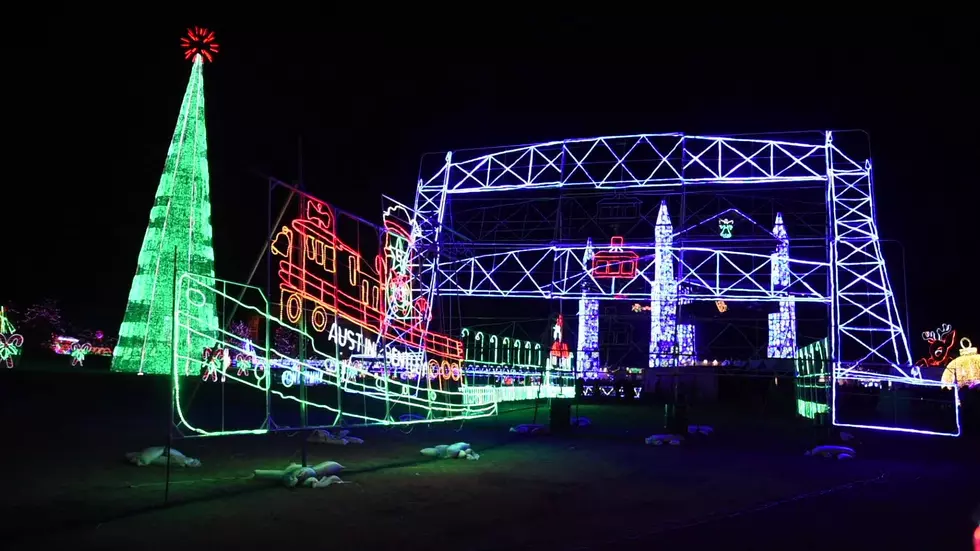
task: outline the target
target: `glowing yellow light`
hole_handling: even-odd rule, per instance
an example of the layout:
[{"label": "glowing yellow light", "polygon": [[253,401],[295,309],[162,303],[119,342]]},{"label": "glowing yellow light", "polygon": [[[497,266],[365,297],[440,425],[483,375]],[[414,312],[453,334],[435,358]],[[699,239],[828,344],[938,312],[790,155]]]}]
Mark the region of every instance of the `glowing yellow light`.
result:
[{"label": "glowing yellow light", "polygon": [[960,342],[960,349],[959,356],[948,364],[943,372],[942,379],[945,388],[951,388],[954,383],[961,387],[968,386],[972,386],[980,384],[980,354],[977,353],[977,348],[972,346],[972,342],[967,338],[962,338]]}]

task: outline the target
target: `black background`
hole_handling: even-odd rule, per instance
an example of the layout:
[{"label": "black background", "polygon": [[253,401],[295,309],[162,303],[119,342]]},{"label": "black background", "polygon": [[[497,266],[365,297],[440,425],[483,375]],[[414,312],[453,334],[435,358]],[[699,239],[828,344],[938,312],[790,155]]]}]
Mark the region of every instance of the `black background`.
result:
[{"label": "black background", "polygon": [[[6,116],[16,152],[0,204],[5,244],[0,299],[24,304],[48,296],[60,299],[66,316],[80,325],[98,325],[114,332],[123,310],[150,207],[190,69],[178,45],[188,23],[215,28],[223,51],[205,71],[213,216],[218,274],[230,280],[244,280],[265,239],[266,185],[259,172],[291,181],[298,177],[297,141],[303,139],[304,179],[310,192],[373,221],[379,218],[382,192],[411,204],[421,155],[426,152],[590,136],[648,132],[729,133],[862,128],[871,134],[880,234],[905,244],[914,356],[925,352],[917,333],[946,321],[980,341],[980,316],[976,315],[978,210],[976,34],[963,20],[818,21],[811,17],[732,20],[622,14],[619,18],[556,16],[530,21],[484,21],[475,5],[472,13],[418,21],[323,17],[329,23],[280,26],[197,20],[134,26],[71,20],[49,21],[15,49]],[[901,287],[902,249],[888,242],[884,247],[896,291]]]}]

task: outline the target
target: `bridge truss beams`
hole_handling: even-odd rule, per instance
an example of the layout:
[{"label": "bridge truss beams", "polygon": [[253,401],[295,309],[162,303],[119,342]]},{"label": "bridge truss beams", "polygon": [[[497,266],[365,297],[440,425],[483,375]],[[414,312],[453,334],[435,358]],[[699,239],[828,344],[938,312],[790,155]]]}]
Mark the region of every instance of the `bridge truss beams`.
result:
[{"label": "bridge truss beams", "polygon": [[832,267],[831,286],[833,293],[832,312],[831,353],[842,360],[841,375],[849,374],[865,363],[892,365],[902,376],[921,377],[912,366],[911,354],[898,311],[896,298],[889,281],[875,219],[871,164],[868,160],[862,165],[850,159],[833,145],[833,133],[827,132],[825,142],[828,181],[827,200],[832,223],[832,237],[829,241]]},{"label": "bridge truss beams", "polygon": [[825,186],[828,227],[824,241],[830,262],[810,264],[790,260],[793,280],[788,288],[777,291],[767,282],[770,263],[751,254],[683,248],[672,249],[676,261],[684,251],[683,264],[678,263],[678,284],[684,284],[691,299],[778,300],[788,296],[795,300],[830,303],[830,353],[842,375],[879,371],[883,365],[896,369],[900,377],[914,378],[910,354],[883,259],[875,219],[870,164],[857,164],[836,147],[829,131],[816,140],[792,141],[692,136],[680,134],[635,135],[559,141],[514,148],[454,161],[450,153],[432,176],[420,179],[415,204],[417,237],[415,267],[420,278],[418,291],[432,301],[437,294],[549,297],[581,295],[580,283],[602,283],[595,292],[597,298],[649,297],[652,248],[630,247],[641,254],[635,277],[612,288],[593,277],[581,259],[583,251],[578,247],[513,245],[510,251],[481,254],[479,245],[469,245],[470,259],[457,256],[463,244],[444,239],[448,197],[458,195],[526,190],[592,189],[597,190],[640,189],[684,191],[699,186],[747,187],[773,183],[784,188]]},{"label": "bridge truss beams", "polygon": [[820,181],[827,179],[822,145],[747,139],[689,136],[681,134],[656,134],[580,139],[545,143],[502,151],[446,165],[445,171],[424,182],[419,191],[443,191],[453,194],[579,186],[589,186],[599,189],[617,189],[674,186],[680,184]]},{"label": "bridge truss beams", "polygon": [[[544,299],[585,297],[603,300],[626,300],[649,301],[656,270],[653,245],[623,245],[637,254],[639,258],[636,274],[629,278],[610,279],[598,277],[591,263],[586,261],[587,247],[557,246],[524,249],[498,253],[478,254],[461,259],[440,262],[438,270],[440,284],[438,296],[483,296],[540,298]],[[784,300],[789,297],[798,302],[828,303],[831,297],[824,291],[828,275],[826,263],[789,260],[790,284],[782,288],[773,287],[771,276],[773,256],[767,255],[693,247],[671,247],[669,251],[676,265],[684,267],[678,280],[678,299],[699,300],[754,301],[763,302]],[[609,245],[593,248],[597,252],[610,249]],[[470,245],[469,250],[476,251],[481,247]]]}]

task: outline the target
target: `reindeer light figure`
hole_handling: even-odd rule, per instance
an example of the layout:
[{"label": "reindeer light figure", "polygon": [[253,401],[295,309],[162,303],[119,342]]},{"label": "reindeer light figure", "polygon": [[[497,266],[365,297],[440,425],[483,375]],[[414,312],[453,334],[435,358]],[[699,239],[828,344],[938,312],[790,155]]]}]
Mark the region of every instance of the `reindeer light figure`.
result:
[{"label": "reindeer light figure", "polygon": [[915,365],[919,367],[940,367],[944,366],[949,362],[951,353],[956,341],[956,331],[948,324],[943,324],[934,331],[926,331],[922,333],[922,338],[928,343],[929,351],[928,356],[922,358],[917,361]]}]

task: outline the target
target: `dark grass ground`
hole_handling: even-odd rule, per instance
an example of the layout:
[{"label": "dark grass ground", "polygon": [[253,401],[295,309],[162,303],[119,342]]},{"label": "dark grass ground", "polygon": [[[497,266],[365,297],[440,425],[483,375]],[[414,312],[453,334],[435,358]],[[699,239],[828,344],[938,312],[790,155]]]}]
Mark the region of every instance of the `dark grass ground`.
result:
[{"label": "dark grass ground", "polygon": [[[349,467],[341,476],[348,484],[320,489],[287,489],[246,479],[254,468],[280,468],[301,458],[303,433],[185,440],[174,447],[203,461],[201,469],[174,470],[168,507],[164,507],[164,469],[126,465],[123,453],[162,443],[166,420],[166,390],[148,378],[10,372],[0,373],[0,397],[6,422],[0,538],[12,548],[64,547],[109,549],[140,548],[307,546],[338,549],[696,549],[722,544],[734,549],[874,548],[879,549],[969,549],[972,512],[980,500],[976,475],[980,453],[974,441],[861,433],[861,456],[846,463],[801,456],[818,437],[804,425],[732,411],[694,410],[691,420],[715,426],[714,437],[693,439],[678,447],[644,446],[641,439],[662,424],[662,410],[654,407],[581,406],[579,414],[591,417],[594,425],[564,436],[527,437],[508,433],[508,426],[533,420],[534,408],[507,412],[496,418],[451,425],[418,426],[411,430],[373,428],[353,431],[366,442],[360,446],[310,445],[309,461],[333,459]],[[461,440],[469,442],[483,455],[480,461],[426,461],[418,452],[419,448]],[[547,411],[540,411],[537,420],[547,423]]]}]

